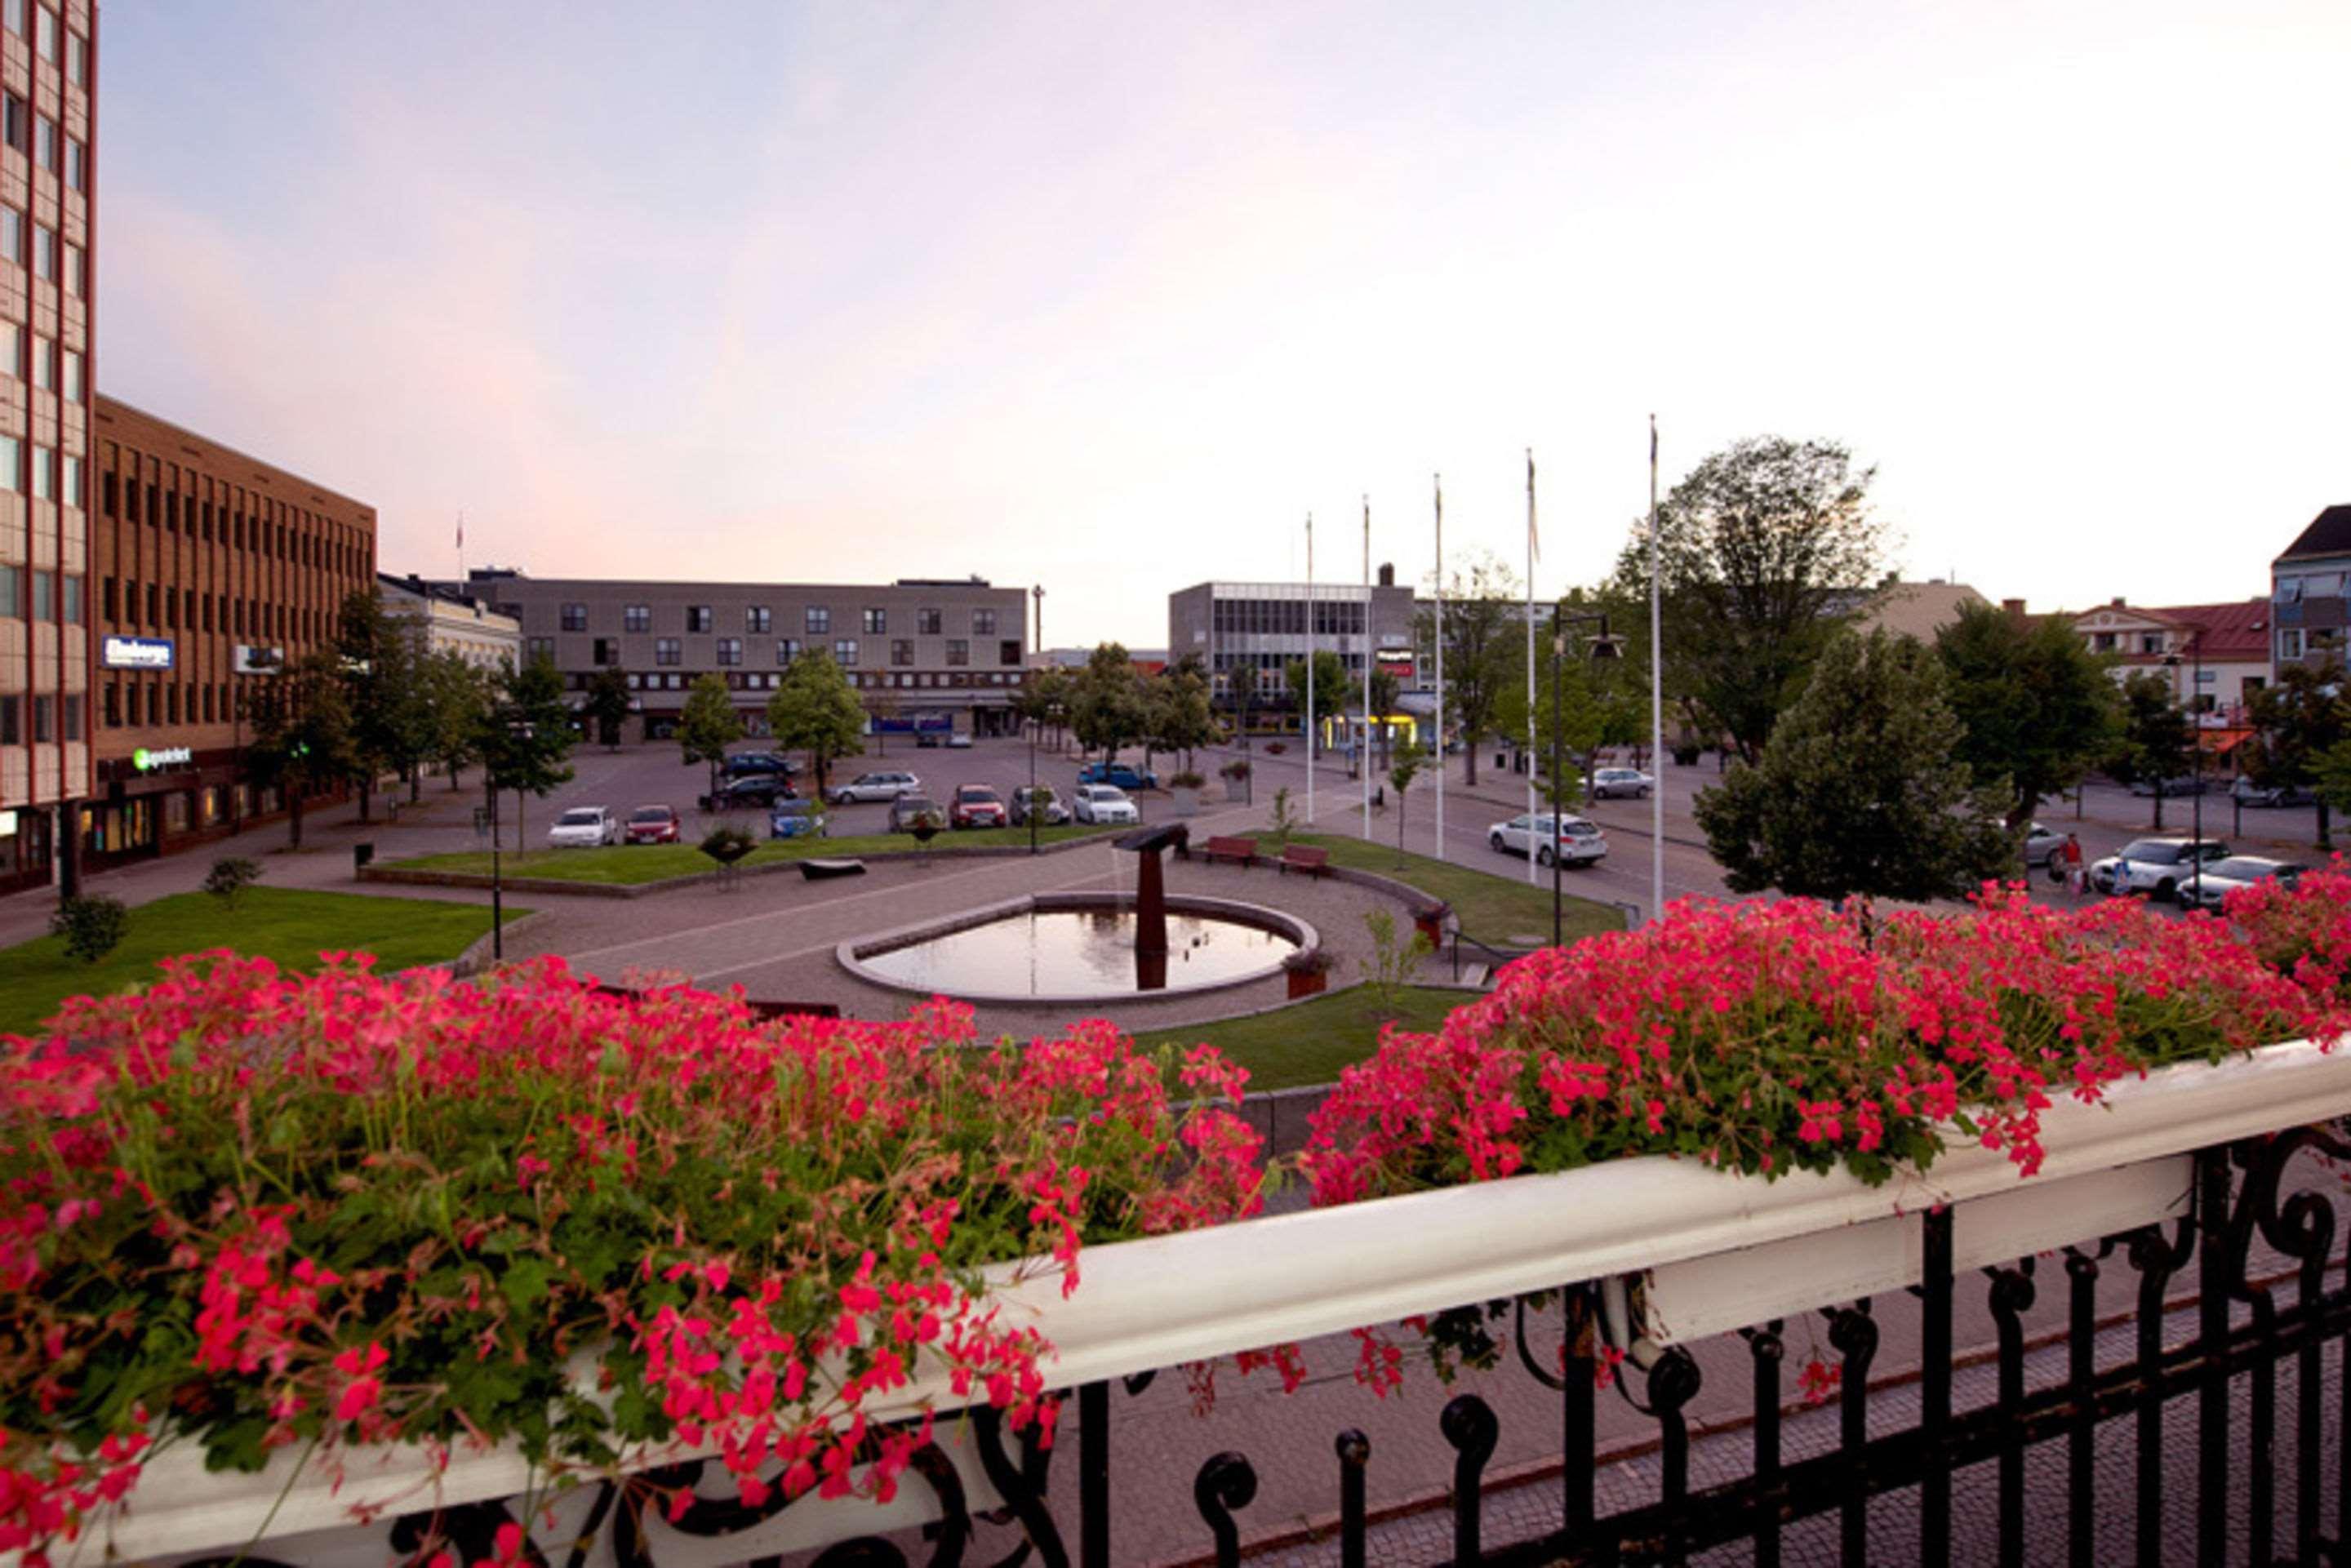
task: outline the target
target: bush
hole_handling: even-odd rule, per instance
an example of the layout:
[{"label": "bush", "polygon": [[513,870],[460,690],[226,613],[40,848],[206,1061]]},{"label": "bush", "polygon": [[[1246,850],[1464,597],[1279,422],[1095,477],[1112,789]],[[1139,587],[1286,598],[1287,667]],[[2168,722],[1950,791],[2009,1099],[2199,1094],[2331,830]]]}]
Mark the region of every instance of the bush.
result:
[{"label": "bush", "polygon": [[51,933],[62,939],[68,956],[94,965],[117,947],[129,931],[130,913],[122,902],[107,895],[81,895],[64,899],[49,923]]},{"label": "bush", "polygon": [[1219,769],[1220,776],[1228,780],[1238,781],[1248,777],[1250,772],[1250,764],[1244,758],[1235,758],[1226,762]]},{"label": "bush", "polygon": [[758,843],[747,831],[730,826],[721,826],[706,835],[697,846],[700,852],[715,861],[723,868],[730,867],[752,852]]},{"label": "bush", "polygon": [[1172,775],[1166,782],[1171,789],[1197,789],[1204,786],[1206,780],[1204,776],[1196,771],[1187,769]]},{"label": "bush", "polygon": [[1289,973],[1314,974],[1327,973],[1336,967],[1336,961],[1329,952],[1319,946],[1297,948],[1284,956],[1281,967]]},{"label": "bush", "polygon": [[203,891],[214,896],[229,910],[235,910],[244,891],[260,880],[263,869],[257,862],[246,857],[225,857],[214,862],[201,885]]}]

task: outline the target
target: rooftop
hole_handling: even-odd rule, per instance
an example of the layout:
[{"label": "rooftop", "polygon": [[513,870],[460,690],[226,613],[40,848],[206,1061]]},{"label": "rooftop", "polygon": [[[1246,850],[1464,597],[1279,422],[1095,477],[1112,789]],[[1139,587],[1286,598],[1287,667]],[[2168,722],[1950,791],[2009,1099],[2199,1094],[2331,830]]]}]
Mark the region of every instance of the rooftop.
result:
[{"label": "rooftop", "polygon": [[2277,559],[2281,563],[2302,559],[2351,555],[2351,504],[2339,504],[2325,507]]}]

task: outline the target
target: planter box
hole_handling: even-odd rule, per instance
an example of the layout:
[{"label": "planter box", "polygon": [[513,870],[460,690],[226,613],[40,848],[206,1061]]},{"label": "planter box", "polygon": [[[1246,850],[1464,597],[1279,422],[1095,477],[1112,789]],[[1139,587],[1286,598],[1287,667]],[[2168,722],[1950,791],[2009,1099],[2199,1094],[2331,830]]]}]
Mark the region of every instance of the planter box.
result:
[{"label": "planter box", "polygon": [[1171,809],[1174,815],[1180,819],[1192,817],[1197,814],[1200,800],[1200,791],[1195,788],[1177,787],[1171,790]]},{"label": "planter box", "polygon": [[1324,992],[1327,986],[1327,970],[1293,970],[1287,971],[1289,998],[1293,1000],[1304,998]]},{"label": "planter box", "polygon": [[[1062,1388],[1573,1282],[1615,1281],[1610,1296],[1638,1304],[1637,1328],[1657,1343],[1690,1338],[1899,1287],[1918,1278],[1917,1215],[1928,1207],[1952,1204],[1958,1266],[2004,1260],[2166,1216],[2182,1202],[2188,1155],[2351,1113],[2351,1047],[2332,1055],[2295,1041],[2216,1066],[2181,1065],[2116,1086],[2103,1104],[2061,1103],[2043,1114],[2043,1173],[2023,1179],[2002,1154],[1958,1142],[1929,1172],[1872,1188],[1843,1172],[1766,1181],[1656,1156],[1302,1212],[1087,1249],[1082,1288],[1066,1299],[1050,1264],[1000,1264],[987,1274],[1007,1322],[1033,1324],[1054,1347],[1049,1378]],[[543,1482],[511,1448],[454,1454],[436,1484],[424,1453],[405,1447],[346,1455],[343,1479],[296,1474],[296,1451],[284,1450],[258,1475],[207,1475],[195,1453],[173,1448],[154,1461],[112,1533],[113,1551],[131,1561],[234,1552],[266,1531],[266,1558],[282,1561],[382,1561],[382,1528],[350,1525],[352,1508],[372,1504],[396,1513],[517,1495]],[[917,1522],[935,1513],[926,1488],[909,1483],[887,1511],[856,1500],[819,1506],[811,1499],[723,1543],[729,1563]],[[935,1372],[869,1413],[879,1420],[960,1404]],[[977,1511],[996,1502],[955,1422],[938,1429]],[[541,1542],[565,1543],[581,1526],[594,1487],[559,1500],[556,1528],[537,1527]],[[675,1448],[630,1457],[632,1469],[686,1456]],[[608,1531],[590,1561],[611,1561]]]}]

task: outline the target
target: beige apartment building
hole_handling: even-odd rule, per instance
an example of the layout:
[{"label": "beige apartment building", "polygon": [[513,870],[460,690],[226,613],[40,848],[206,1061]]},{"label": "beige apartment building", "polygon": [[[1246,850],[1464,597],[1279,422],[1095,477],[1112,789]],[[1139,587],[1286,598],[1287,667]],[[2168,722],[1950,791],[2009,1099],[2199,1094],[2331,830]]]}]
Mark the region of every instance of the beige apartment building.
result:
[{"label": "beige apartment building", "polygon": [[379,574],[377,594],[386,614],[414,622],[422,632],[423,651],[428,654],[454,653],[477,667],[509,671],[520,668],[523,638],[519,623],[514,617],[496,612],[477,596],[425,581],[413,574],[405,578]]},{"label": "beige apartment building", "polygon": [[688,692],[703,674],[722,675],[750,733],[764,734],[766,701],[788,665],[804,651],[824,651],[841,665],[866,705],[870,727],[893,733],[953,730],[982,736],[1009,734],[1018,727],[1011,706],[1027,675],[1026,590],[997,587],[981,579],[906,579],[884,585],[690,582],[536,579],[514,570],[489,568],[472,570],[466,582],[437,585],[468,592],[520,622],[525,660],[551,660],[570,691],[581,695],[601,670],[624,672],[642,723],[630,738],[665,739],[672,734]]}]

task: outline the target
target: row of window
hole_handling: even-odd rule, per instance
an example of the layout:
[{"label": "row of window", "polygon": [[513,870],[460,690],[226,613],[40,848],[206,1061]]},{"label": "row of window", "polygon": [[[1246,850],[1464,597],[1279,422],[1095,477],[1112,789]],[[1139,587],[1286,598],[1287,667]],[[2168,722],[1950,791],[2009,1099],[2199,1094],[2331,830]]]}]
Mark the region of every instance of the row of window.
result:
[{"label": "row of window", "polygon": [[56,230],[44,224],[29,222],[16,208],[0,206],[0,259],[21,267],[27,262],[26,235],[31,234],[30,262],[36,277],[62,284],[69,297],[83,298],[87,290],[86,254],[81,246],[60,239]]},{"label": "row of window", "polygon": [[[634,603],[622,606],[622,631],[631,633],[647,633],[653,631],[653,609],[649,603]],[[705,635],[715,631],[716,618],[714,605],[684,606],[684,632]],[[583,602],[563,602],[559,607],[560,631],[576,633],[589,632],[589,606]],[[803,611],[804,632],[810,635],[829,636],[832,630],[830,606],[808,606]],[[745,608],[745,632],[754,634],[768,634],[774,628],[772,607],[756,604]],[[915,611],[915,631],[918,635],[941,635],[946,622],[943,610],[925,608]],[[869,607],[862,610],[862,630],[868,635],[887,635],[890,628],[887,609]],[[998,612],[990,608],[971,611],[971,635],[990,638],[998,633]]]},{"label": "row of window", "polygon": [[84,699],[79,694],[45,695],[26,697],[14,695],[0,695],[0,745],[21,744],[27,740],[37,743],[84,740]]},{"label": "row of window", "polygon": [[2351,573],[2333,571],[2281,575],[2275,580],[2273,598],[2274,602],[2284,603],[2295,602],[2304,599],[2333,598],[2345,596],[2347,583],[2351,583]]},{"label": "row of window", "polygon": [[65,625],[85,624],[85,580],[78,575],[0,565],[0,617],[21,617],[36,622],[61,621]]},{"label": "row of window", "polygon": [[28,379],[37,389],[59,390],[67,402],[85,402],[84,358],[80,351],[63,348],[57,340],[37,332],[30,335],[31,351],[28,361],[25,349],[27,336],[22,325],[0,321],[0,375],[20,380]]},{"label": "row of window", "polygon": [[[88,40],[80,34],[65,26],[57,11],[48,5],[31,6],[32,35],[38,57],[52,64],[59,63],[61,54],[67,80],[77,87],[87,87],[89,70]],[[19,37],[26,35],[27,0],[0,0],[0,26]]]},{"label": "row of window", "polygon": [[195,497],[110,472],[101,480],[101,510],[107,517],[148,523],[172,533],[186,531],[191,538],[251,550],[292,564],[361,578],[372,571],[372,560],[360,544],[305,531],[299,524],[261,509],[249,514],[242,507]]},{"label": "row of window", "polygon": [[[723,668],[741,667],[746,663],[746,643],[740,637],[717,637],[713,646],[716,664]],[[684,663],[683,639],[659,636],[654,641],[654,662],[657,666],[679,666]],[[591,645],[590,664],[598,667],[616,666],[623,662],[617,640],[598,637]],[[844,667],[855,667],[861,661],[861,644],[858,639],[834,639],[831,645],[835,661]],[[915,643],[909,638],[892,641],[888,661],[893,667],[908,668],[915,664]],[[946,641],[944,661],[948,667],[963,667],[971,664],[971,645],[968,640],[954,639]],[[533,661],[556,659],[556,638],[540,636],[528,639],[528,657]],[[778,667],[789,666],[804,646],[800,639],[782,638],[775,642],[775,662]],[[1021,661],[1021,643],[1016,639],[1005,639],[998,643],[998,663],[1005,666],[1018,666]]]},{"label": "row of window", "polygon": [[0,436],[0,490],[19,491],[28,489],[35,498],[55,498],[72,507],[85,505],[82,458],[72,455],[61,455],[50,446],[34,444],[28,471],[23,443],[14,435]]},{"label": "row of window", "polygon": [[[929,689],[1019,685],[1022,679],[1019,673],[988,672],[966,674],[925,672],[917,674],[851,674],[851,683],[859,687]],[[684,691],[699,677],[691,674],[631,673],[625,677],[629,690]],[[757,672],[728,672],[724,677],[732,690],[772,690],[779,687],[782,677],[778,674]],[[571,689],[586,689],[594,677],[583,672],[573,672],[567,680]]]},{"label": "row of window", "polygon": [[2283,627],[2276,631],[2277,648],[2275,656],[2282,661],[2297,661],[2309,654],[2340,652],[2345,645],[2343,632],[2337,629],[2321,628]]},{"label": "row of window", "polygon": [[227,681],[194,683],[157,681],[141,685],[127,685],[119,679],[110,681],[103,692],[103,721],[107,728],[168,726],[227,722],[234,711],[242,717],[245,694],[235,694],[235,707],[232,710],[232,687]]},{"label": "row of window", "polygon": [[[1308,602],[1303,599],[1217,599],[1212,602],[1212,626],[1217,635],[1306,635]],[[1316,636],[1360,635],[1364,630],[1368,606],[1359,601],[1316,600],[1313,606]]]},{"label": "row of window", "polygon": [[37,167],[62,175],[68,189],[86,191],[89,162],[87,148],[80,140],[61,130],[57,121],[49,115],[32,112],[26,100],[13,91],[0,91],[0,141],[30,155]]},{"label": "row of window", "polygon": [[218,632],[319,642],[331,634],[330,617],[323,611],[150,582],[142,583],[109,577],[102,582],[102,615],[105,625],[126,625],[149,631]]}]

